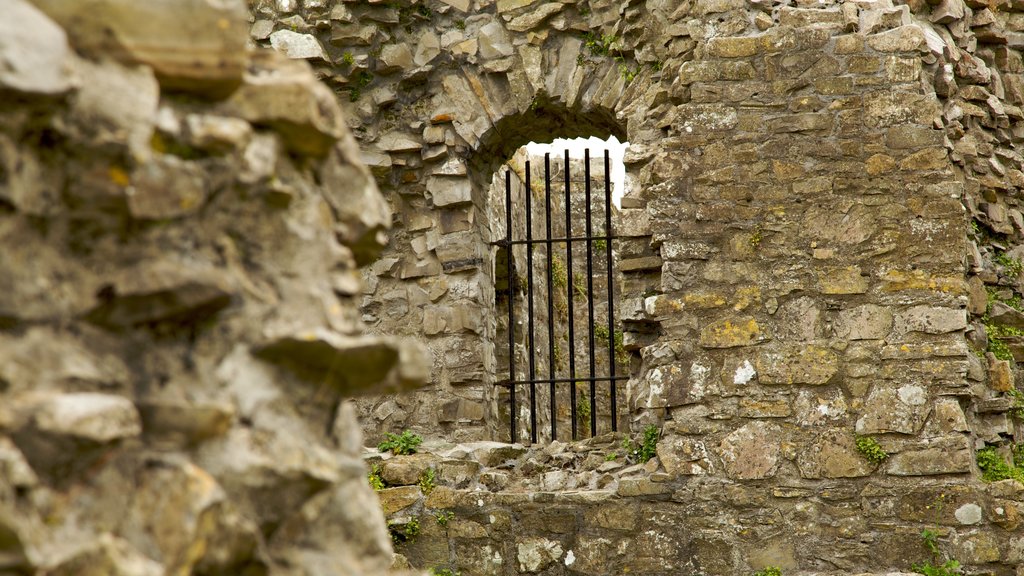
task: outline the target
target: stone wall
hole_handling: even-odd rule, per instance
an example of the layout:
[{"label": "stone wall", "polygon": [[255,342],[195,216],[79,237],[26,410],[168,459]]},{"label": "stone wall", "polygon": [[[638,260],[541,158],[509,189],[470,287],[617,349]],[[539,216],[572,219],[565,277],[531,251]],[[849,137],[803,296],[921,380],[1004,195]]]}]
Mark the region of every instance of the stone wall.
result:
[{"label": "stone wall", "polygon": [[0,370],[0,573],[61,575],[384,574],[392,564],[390,543],[359,458],[361,436],[349,395],[405,389],[427,378],[423,350],[411,342],[361,334],[359,267],[378,253],[392,215],[363,163],[331,91],[317,81],[308,65],[269,51],[248,49],[245,5],[234,1],[180,0],[175,2],[6,0],[0,20]]},{"label": "stone wall", "polygon": [[[397,4],[254,2],[253,36],[314,65],[338,90],[366,159],[396,213],[391,252],[366,275],[363,314],[374,330],[420,336],[434,358],[431,394],[408,400],[384,399],[363,405],[369,440],[405,426],[459,440],[485,438],[497,411],[488,396],[498,369],[491,363],[494,331],[462,320],[492,313],[487,188],[495,168],[526,140],[611,132],[633,143],[625,161],[636,183],[619,216],[625,346],[639,356],[628,392],[629,415],[636,429],[651,422],[662,428],[659,479],[644,517],[683,532],[673,546],[730,550],[729,555],[647,569],[669,573],[726,573],[752,569],[763,550],[793,570],[901,569],[921,552],[920,529],[936,527],[941,548],[977,574],[1020,575],[1019,487],[1012,482],[983,484],[975,455],[986,446],[1005,459],[1020,436],[1020,395],[1013,355],[1022,356],[1021,276],[1020,134],[1024,7],[1014,1],[748,2],[744,0],[561,3],[524,0],[456,1]],[[855,435],[872,436],[889,457],[872,466],[855,449]],[[446,405],[475,416],[456,428],[436,421]],[[430,337],[421,335],[428,309],[443,316],[444,330]],[[635,539],[659,532],[649,525],[622,539]],[[575,524],[563,534],[586,534],[587,524]],[[506,549],[501,570],[516,571]]]}]

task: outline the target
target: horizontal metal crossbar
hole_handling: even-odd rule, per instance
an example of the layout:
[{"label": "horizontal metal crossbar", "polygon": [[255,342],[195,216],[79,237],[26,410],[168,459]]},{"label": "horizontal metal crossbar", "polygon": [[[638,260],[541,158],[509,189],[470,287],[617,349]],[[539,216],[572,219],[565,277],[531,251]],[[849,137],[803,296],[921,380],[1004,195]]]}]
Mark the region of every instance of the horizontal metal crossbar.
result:
[{"label": "horizontal metal crossbar", "polygon": [[509,387],[510,385],[527,384],[534,384],[543,383],[552,384],[578,382],[596,382],[607,381],[628,380],[630,376],[620,376],[611,377],[607,376],[601,377],[576,377],[578,378],[534,379],[518,380],[511,382],[507,379],[495,383],[495,386],[504,387]]},{"label": "horizontal metal crossbar", "polygon": [[601,240],[609,241],[620,238],[617,236],[593,236],[591,237],[570,237],[572,238],[559,237],[548,239],[516,240],[509,241],[504,239],[494,241],[489,244],[504,247],[511,245],[532,245],[571,242]]}]

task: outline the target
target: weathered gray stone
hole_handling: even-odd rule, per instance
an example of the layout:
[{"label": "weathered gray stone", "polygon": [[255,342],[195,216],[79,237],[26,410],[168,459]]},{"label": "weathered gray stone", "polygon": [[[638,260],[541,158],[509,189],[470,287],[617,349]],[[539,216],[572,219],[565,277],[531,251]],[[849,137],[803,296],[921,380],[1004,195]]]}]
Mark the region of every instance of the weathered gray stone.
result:
[{"label": "weathered gray stone", "polygon": [[856,433],[861,434],[870,434],[892,432],[907,434],[918,433],[928,412],[928,397],[926,389],[919,385],[908,384],[899,386],[876,385],[864,402],[864,414],[856,421]]},{"label": "weathered gray stone", "polygon": [[58,96],[66,93],[77,84],[70,73],[74,64],[65,32],[30,3],[25,0],[11,0],[5,8],[5,17],[0,24],[0,59],[5,63],[0,72],[0,90],[39,96]]},{"label": "weathered gray stone", "polygon": [[292,59],[317,59],[325,61],[330,61],[319,41],[316,37],[310,34],[302,34],[287,30],[278,30],[269,35],[269,40],[272,47]]},{"label": "weathered gray stone", "polygon": [[741,480],[761,479],[774,476],[778,468],[780,454],[781,430],[777,425],[756,421],[744,426],[727,435],[719,445],[719,455],[725,466],[725,471],[730,478]]},{"label": "weathered gray stone", "polygon": [[888,309],[878,305],[868,304],[841,311],[835,325],[836,337],[852,340],[873,339],[881,339],[886,337],[893,324],[893,313]]},{"label": "weathered gray stone", "polygon": [[667,472],[673,475],[703,475],[712,472],[713,468],[703,441],[680,436],[663,436],[657,445],[657,456]]},{"label": "weathered gray stone", "polygon": [[763,351],[757,356],[756,366],[760,384],[803,384],[820,385],[828,383],[838,371],[838,357],[833,351],[819,345],[810,344],[782,347]]},{"label": "weathered gray stone", "polygon": [[470,183],[466,179],[435,176],[427,180],[427,189],[430,193],[432,198],[433,204],[438,207],[446,207],[472,201],[471,191],[472,191]]},{"label": "weathered gray stone", "polygon": [[[323,329],[312,330],[279,336],[257,347],[255,352],[258,357],[286,368],[303,378],[315,383],[329,383],[346,395],[355,395],[371,391],[392,390],[396,391],[420,385],[424,366],[419,345],[394,339],[371,336],[345,336]],[[404,353],[406,365],[400,365],[399,359]]]},{"label": "weathered gray stone", "polygon": [[798,465],[801,476],[805,478],[844,478],[865,476],[871,473],[873,466],[858,452],[853,436],[848,430],[840,429],[831,429],[820,434],[805,448],[799,452]]},{"label": "weathered gray stone", "polygon": [[537,573],[560,559],[563,554],[563,550],[559,542],[540,538],[530,538],[516,543],[517,557],[520,571],[531,573]]},{"label": "weathered gray stone", "polygon": [[242,85],[225,104],[225,109],[229,114],[236,115],[254,124],[270,126],[280,132],[289,148],[301,153],[323,157],[344,132],[344,125],[339,108],[332,92],[317,81],[306,62],[289,60],[275,52],[261,52],[254,55],[252,63]]},{"label": "weathered gray stone", "polygon": [[162,220],[182,217],[197,212],[203,207],[207,194],[204,172],[197,166],[170,155],[159,155],[138,167],[133,173],[131,179],[131,186],[126,192],[129,210],[133,217],[144,220]]},{"label": "weathered gray stone", "polygon": [[939,334],[963,330],[967,327],[966,311],[962,309],[945,308],[924,306],[916,306],[897,314],[894,326],[895,330],[900,333],[913,332],[922,332],[930,334]]},{"label": "weathered gray stone", "polygon": [[245,46],[248,37],[245,5],[239,0],[185,0],[184,4],[177,2],[154,2],[140,3],[129,0],[101,0],[87,4],[65,2],[61,0],[32,0],[35,4],[68,32],[72,46],[81,53],[92,56],[108,56],[125,63],[142,63],[152,67],[164,88],[192,92],[222,98],[239,85],[248,60],[248,53]]}]

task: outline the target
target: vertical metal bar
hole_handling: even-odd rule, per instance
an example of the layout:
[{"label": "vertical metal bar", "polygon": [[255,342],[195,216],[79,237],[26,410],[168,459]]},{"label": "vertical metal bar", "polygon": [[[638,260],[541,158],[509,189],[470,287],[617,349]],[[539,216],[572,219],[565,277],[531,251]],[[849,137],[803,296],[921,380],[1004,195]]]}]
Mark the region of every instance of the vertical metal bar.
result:
[{"label": "vertical metal bar", "polygon": [[557,440],[557,434],[556,423],[557,419],[556,400],[556,386],[554,381],[556,377],[556,371],[554,347],[555,339],[554,327],[553,286],[551,267],[552,257],[552,220],[551,197],[550,164],[550,153],[545,153],[544,161],[546,242],[547,270],[546,278],[547,298],[548,333],[549,344],[548,349],[550,388],[550,409],[551,441]]},{"label": "vertical metal bar", "polygon": [[566,281],[568,308],[568,350],[571,405],[572,439],[577,440],[577,422],[575,357],[574,310],[571,285],[569,284],[572,273],[572,244],[571,223],[572,217],[571,204],[570,163],[569,150],[565,149],[564,155],[565,196],[566,240]]},{"label": "vertical metal bar", "polygon": [[533,259],[532,226],[532,208],[531,169],[530,161],[525,161],[525,203],[526,211],[527,287],[528,354],[530,397],[531,442],[536,443],[538,439],[537,434],[535,351],[535,340],[533,298]]},{"label": "vertical metal bar", "polygon": [[596,396],[596,371],[593,290],[592,247],[593,243],[592,224],[590,152],[588,147],[585,151],[585,214],[587,281],[588,333],[590,391],[590,433],[592,437],[597,435],[596,426],[597,417]]},{"label": "vertical metal bar", "polygon": [[612,241],[613,236],[611,219],[612,209],[611,204],[610,159],[609,152],[606,148],[604,155],[605,177],[605,239],[607,267],[607,292],[609,347],[610,404],[611,414],[611,428],[613,432],[617,431],[616,368],[615,322],[614,309],[614,283]]},{"label": "vertical metal bar", "polygon": [[510,442],[514,444],[517,440],[516,430],[517,408],[516,403],[515,338],[514,292],[516,284],[513,260],[512,229],[511,170],[506,170],[506,236],[507,258],[508,296],[508,329],[509,351],[509,379],[510,401]]}]

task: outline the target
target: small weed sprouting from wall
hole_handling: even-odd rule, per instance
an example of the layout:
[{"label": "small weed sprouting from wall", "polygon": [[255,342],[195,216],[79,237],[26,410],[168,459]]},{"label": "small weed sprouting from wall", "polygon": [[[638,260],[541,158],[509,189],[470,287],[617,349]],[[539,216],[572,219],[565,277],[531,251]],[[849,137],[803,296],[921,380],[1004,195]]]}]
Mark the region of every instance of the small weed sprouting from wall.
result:
[{"label": "small weed sprouting from wall", "polygon": [[[615,358],[618,365],[628,365],[630,359],[628,354],[624,348],[624,336],[621,330],[614,331]],[[607,326],[596,322],[593,327],[595,339],[598,344],[607,346],[609,337],[609,331]]]},{"label": "small weed sprouting from wall", "polygon": [[995,262],[1003,267],[1006,276],[1010,278],[1018,278],[1023,270],[1024,272],[1024,264],[1019,259],[1011,257],[1003,253],[997,253],[993,258]]},{"label": "small weed sprouting from wall", "polygon": [[924,529],[921,534],[922,539],[925,546],[932,555],[932,560],[917,564],[912,565],[912,570],[917,573],[927,576],[956,576],[962,574],[959,561],[952,559],[946,559],[943,563],[941,559],[942,554],[938,544],[938,536],[936,532],[929,529]]},{"label": "small weed sprouting from wall", "polygon": [[411,543],[418,535],[420,531],[420,526],[417,518],[413,517],[403,523],[388,521],[388,528],[393,544],[397,545],[405,543]]},{"label": "small weed sprouting from wall", "polygon": [[772,566],[768,566],[754,573],[753,576],[782,576],[782,570],[778,567]]},{"label": "small weed sprouting from wall", "polygon": [[455,512],[448,510],[443,510],[434,513],[434,517],[437,524],[442,527],[447,527],[448,523],[455,517]]},{"label": "small weed sprouting from wall", "polygon": [[360,99],[363,89],[371,83],[374,75],[364,70],[356,74],[349,89],[349,98],[351,102],[355,102]]},{"label": "small weed sprouting from wall", "polygon": [[636,444],[628,437],[623,439],[622,446],[626,453],[626,456],[633,459],[637,462],[642,463],[646,462],[653,458],[656,454],[657,443],[660,436],[660,430],[656,425],[651,424],[644,429],[640,443]]},{"label": "small weed sprouting from wall", "polygon": [[461,576],[461,573],[452,569],[448,568],[442,568],[436,567],[431,569],[430,576]]},{"label": "small weed sprouting from wall", "polygon": [[586,279],[584,275],[579,273],[573,273],[573,290],[574,298],[578,298],[586,302],[588,293]]},{"label": "small weed sprouting from wall", "polygon": [[[1013,399],[1013,404],[1008,412],[1011,417],[1019,421],[1024,422],[1024,393],[1014,388],[1006,393]],[[1024,444],[1017,446],[1017,448],[1024,448]]]},{"label": "small weed sprouting from wall", "polygon": [[[590,434],[590,424],[591,408],[589,400],[585,394],[581,394],[577,400],[576,407],[577,417],[581,427],[581,431],[585,434]],[[586,385],[584,382],[576,382],[577,387],[582,387]]]},{"label": "small weed sprouting from wall", "polygon": [[995,447],[990,446],[979,450],[976,455],[976,461],[978,466],[982,473],[982,479],[987,482],[994,482],[1007,479],[1014,479],[1023,484],[1024,484],[1024,468],[1020,467],[1018,462],[1019,446],[1014,446],[1013,450],[1014,454],[1014,464],[1007,463],[1004,457],[998,453]]},{"label": "small weed sprouting from wall", "polygon": [[370,487],[375,491],[382,490],[387,487],[380,474],[380,469],[378,465],[372,465],[367,476]]},{"label": "small weed sprouting from wall", "polygon": [[857,435],[855,439],[856,448],[864,458],[874,465],[877,466],[884,462],[889,456],[874,438],[869,436],[863,436]]},{"label": "small weed sprouting from wall", "polygon": [[427,468],[420,476],[418,484],[421,491],[426,497],[432,492],[436,485],[435,483],[436,479],[436,471],[432,468]]},{"label": "small weed sprouting from wall", "polygon": [[385,452],[389,451],[397,455],[408,455],[416,453],[418,446],[422,443],[423,439],[416,434],[408,430],[404,430],[401,435],[390,433],[386,433],[386,440],[378,445],[378,450]]}]

